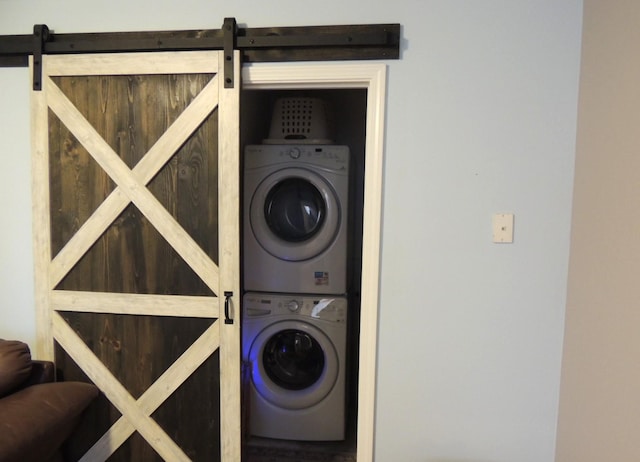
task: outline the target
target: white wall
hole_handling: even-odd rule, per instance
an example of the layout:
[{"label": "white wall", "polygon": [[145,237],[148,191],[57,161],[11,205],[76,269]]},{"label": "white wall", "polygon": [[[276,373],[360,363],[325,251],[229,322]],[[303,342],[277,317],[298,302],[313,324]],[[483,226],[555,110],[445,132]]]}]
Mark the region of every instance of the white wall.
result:
[{"label": "white wall", "polygon": [[[2,212],[0,222],[0,338],[20,339],[35,347],[35,325],[33,271],[33,257],[31,241],[31,214],[29,89],[25,82],[28,77],[27,69],[0,69],[0,208]],[[0,2],[0,17],[2,17],[4,4]],[[5,27],[0,25],[0,34],[4,34]]]},{"label": "white wall", "polygon": [[[403,59],[389,62],[386,158],[380,325],[376,460],[447,462],[550,462],[554,456],[571,210],[582,0],[450,0],[377,2],[327,0],[313,10],[301,1],[247,1],[233,5],[200,0],[176,2],[143,0],[102,2],[31,0],[0,0],[0,34],[30,33],[34,23],[45,23],[57,32],[219,28],[226,15],[249,27],[396,22],[403,24]],[[24,207],[28,207],[28,120],[25,70],[0,69],[0,88],[11,95],[11,109],[2,100],[0,152],[6,166],[2,174],[22,185],[18,192],[7,181],[0,184],[2,197],[17,195]],[[28,216],[0,229],[2,240],[16,241],[11,247],[2,246],[2,292],[29,294],[33,278],[26,269],[15,275],[14,269],[30,249]],[[33,315],[26,306],[17,307],[3,300],[0,335],[22,334],[21,324],[33,328]],[[491,214],[508,210],[517,214],[514,244],[491,244]]]},{"label": "white wall", "polygon": [[[430,461],[553,461],[566,280],[574,148],[581,16],[581,2],[483,2],[428,2],[418,15],[415,3],[407,3],[400,17],[409,43],[402,60],[390,69],[380,340],[377,460]],[[515,212],[515,242],[511,244],[491,244],[491,213],[502,211]]]}]

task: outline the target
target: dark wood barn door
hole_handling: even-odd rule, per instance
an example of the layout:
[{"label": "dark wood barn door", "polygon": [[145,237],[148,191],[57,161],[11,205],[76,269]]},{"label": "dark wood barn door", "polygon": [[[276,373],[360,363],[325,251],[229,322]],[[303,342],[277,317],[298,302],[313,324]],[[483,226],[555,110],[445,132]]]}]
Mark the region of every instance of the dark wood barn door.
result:
[{"label": "dark wood barn door", "polygon": [[[42,91],[33,91],[33,158],[36,288],[39,345],[48,345],[39,354],[54,359],[64,380],[90,380],[103,391],[68,449],[72,460],[152,461],[157,460],[240,461],[239,248],[238,180],[239,176],[238,88],[225,88],[218,70],[223,63],[222,51],[104,55],[44,56]],[[225,322],[225,292],[229,293],[226,308],[230,320]]]}]

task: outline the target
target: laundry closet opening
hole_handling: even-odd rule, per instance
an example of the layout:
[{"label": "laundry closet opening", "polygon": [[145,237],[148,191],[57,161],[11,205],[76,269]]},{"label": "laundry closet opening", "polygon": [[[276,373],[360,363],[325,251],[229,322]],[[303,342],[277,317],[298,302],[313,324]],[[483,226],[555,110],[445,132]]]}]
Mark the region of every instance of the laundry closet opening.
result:
[{"label": "laundry closet opening", "polygon": [[[333,453],[342,460],[356,460],[357,449],[359,357],[361,314],[364,185],[367,114],[367,88],[332,88],[328,89],[246,89],[241,92],[240,134],[241,138],[241,210],[243,237],[241,244],[244,303],[241,328],[243,332],[243,417],[244,461],[288,460],[301,452],[326,458]],[[281,279],[295,277],[287,274],[287,269],[278,269],[278,250],[270,250],[257,239],[254,243],[255,229],[253,214],[268,214],[262,202],[256,207],[254,196],[264,178],[255,178],[245,173],[251,170],[252,156],[267,156],[279,150],[281,159],[300,156],[299,147],[304,154],[322,155],[326,158],[341,158],[346,151],[348,175],[344,181],[337,176],[335,180],[327,173],[328,189],[337,194],[336,203],[327,207],[337,207],[342,244],[335,246],[331,262],[345,267],[322,272],[322,268],[314,268],[316,280],[309,286],[305,282],[289,284]],[[305,385],[295,389],[282,384],[280,392],[268,396],[255,388],[261,388],[259,373],[276,383],[279,378],[269,377],[266,366],[256,366],[252,361],[263,361],[266,354],[264,346],[258,354],[249,352],[252,342],[271,327],[270,321],[263,316],[258,322],[247,312],[257,313],[272,312],[270,306],[285,305],[292,315],[288,318],[286,309],[272,324],[280,323],[280,330],[292,335],[296,329],[285,329],[287,323],[301,322],[298,315],[304,313],[308,302],[310,311],[317,312],[317,305],[325,300],[336,300],[336,315],[330,320],[347,325],[335,328],[336,323],[325,329],[322,324],[299,328],[304,335],[317,327],[328,346],[318,346],[334,351],[327,356],[329,362],[336,362],[338,380],[332,380],[329,389],[319,399],[320,405],[295,404],[305,396]],[[280,124],[282,105],[294,102],[315,104],[315,117],[322,117],[321,126],[310,127],[314,135],[306,138],[294,129],[293,135],[279,142],[274,139],[274,124]],[[309,215],[306,220],[323,220],[332,210],[315,212],[313,194],[309,194],[303,207]],[[316,409],[317,434],[312,430],[313,420],[302,420],[296,425],[296,415],[309,414],[308,409]],[[332,428],[322,430],[323,421],[343,420],[343,433]],[[268,283],[261,284],[259,271],[266,273],[264,279],[275,278],[272,291]],[[266,263],[252,259],[252,253],[265,252]],[[314,260],[308,255],[294,256],[288,262]],[[281,195],[302,193],[286,192],[286,181],[280,181]],[[317,170],[321,176],[332,168],[320,165]],[[331,364],[311,364],[327,370],[331,368]],[[307,342],[296,338],[290,341],[298,345]],[[286,340],[274,348],[287,349]],[[334,284],[334,279],[344,279],[344,285]],[[276,165],[265,177],[281,168]],[[261,198],[274,197],[265,191]],[[344,388],[343,393],[335,394],[338,387]],[[283,179],[291,179],[290,175],[282,174]],[[255,404],[265,397],[263,405]],[[269,409],[279,408],[271,414]]]}]

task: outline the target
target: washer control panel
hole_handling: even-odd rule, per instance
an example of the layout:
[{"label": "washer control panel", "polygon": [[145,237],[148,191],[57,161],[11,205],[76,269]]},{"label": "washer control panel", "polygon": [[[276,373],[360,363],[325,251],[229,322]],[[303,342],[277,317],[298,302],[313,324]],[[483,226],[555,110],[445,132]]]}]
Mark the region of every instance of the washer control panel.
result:
[{"label": "washer control panel", "polygon": [[347,301],[345,297],[339,296],[315,296],[292,294],[288,295],[264,294],[255,293],[245,295],[244,300],[244,316],[251,318],[266,316],[289,315],[299,315],[332,322],[342,323],[346,322],[347,314]]},{"label": "washer control panel", "polygon": [[299,311],[300,307],[300,303],[297,300],[293,299],[286,303],[287,308],[292,312],[296,312]]}]

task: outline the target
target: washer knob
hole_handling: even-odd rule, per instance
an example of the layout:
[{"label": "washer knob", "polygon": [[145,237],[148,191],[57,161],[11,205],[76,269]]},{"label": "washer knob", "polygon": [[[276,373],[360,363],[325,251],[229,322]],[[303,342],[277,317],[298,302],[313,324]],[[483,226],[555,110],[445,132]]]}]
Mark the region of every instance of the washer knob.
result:
[{"label": "washer knob", "polygon": [[293,148],[291,148],[289,152],[289,156],[293,159],[297,159],[301,156],[301,152],[299,148],[295,147]]},{"label": "washer knob", "polygon": [[292,301],[287,302],[286,306],[291,312],[295,312],[299,310],[300,308],[299,302],[295,300],[290,300]]}]

